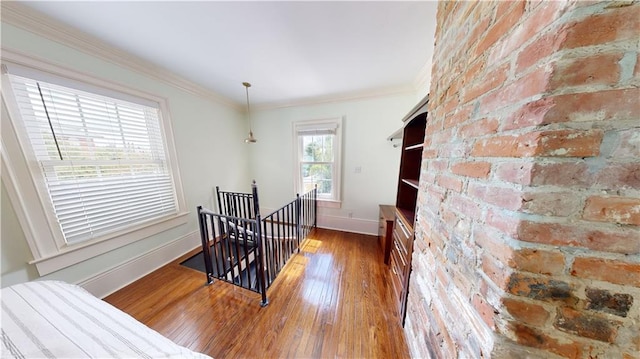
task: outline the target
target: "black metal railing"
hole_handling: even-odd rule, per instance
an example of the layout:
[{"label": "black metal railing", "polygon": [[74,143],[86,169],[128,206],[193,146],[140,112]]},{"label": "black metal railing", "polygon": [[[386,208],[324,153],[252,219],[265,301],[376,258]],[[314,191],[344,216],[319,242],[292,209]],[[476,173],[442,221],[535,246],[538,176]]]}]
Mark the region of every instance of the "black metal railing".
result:
[{"label": "black metal railing", "polygon": [[262,297],[261,305],[265,307],[268,303],[266,292],[284,266],[292,256],[300,251],[300,246],[317,223],[317,188],[301,196],[297,195],[295,199],[262,219],[260,215],[257,188],[254,181],[251,193],[223,192],[216,187],[218,205],[221,215],[199,206],[198,211],[207,282],[211,283],[215,278],[260,293]]},{"label": "black metal railing", "polygon": [[254,181],[252,185],[252,193],[244,193],[236,192],[220,191],[219,186],[216,186],[216,190],[218,209],[221,214],[243,218],[255,218],[255,215],[260,211],[254,199],[257,198],[257,188]]},{"label": "black metal railing", "polygon": [[277,210],[266,216],[262,222],[265,247],[266,266],[265,270],[267,277],[266,281],[268,286],[273,282],[280,271],[292,255],[298,251],[301,239],[301,234],[299,230],[299,220],[298,199],[296,199]]},{"label": "black metal railing", "polygon": [[212,283],[214,279],[219,279],[255,292],[262,294],[261,306],[266,306],[268,302],[266,295],[263,248],[262,237],[260,233],[259,217],[255,219],[248,219],[218,214],[199,206],[198,211],[204,261],[207,278],[207,283]]}]

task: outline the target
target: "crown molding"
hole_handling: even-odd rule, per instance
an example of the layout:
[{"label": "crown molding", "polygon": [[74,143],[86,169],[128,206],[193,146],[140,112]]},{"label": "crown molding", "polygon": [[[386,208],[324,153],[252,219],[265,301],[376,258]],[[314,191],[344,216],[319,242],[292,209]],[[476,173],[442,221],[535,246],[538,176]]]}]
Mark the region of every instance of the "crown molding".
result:
[{"label": "crown molding", "polygon": [[381,88],[370,90],[336,94],[329,95],[283,102],[275,102],[255,105],[256,110],[270,110],[284,108],[316,105],[339,102],[353,101],[369,99],[373,98],[407,94],[416,94],[416,89],[411,85],[403,85],[401,86],[397,86]]},{"label": "crown molding", "polygon": [[241,105],[204,87],[186,79],[162,67],[108,44],[97,38],[51,18],[33,9],[14,1],[1,1],[1,21],[48,39],[73,48],[90,55],[145,75],[156,80],[169,84],[191,94],[201,97],[238,110],[242,109]]}]

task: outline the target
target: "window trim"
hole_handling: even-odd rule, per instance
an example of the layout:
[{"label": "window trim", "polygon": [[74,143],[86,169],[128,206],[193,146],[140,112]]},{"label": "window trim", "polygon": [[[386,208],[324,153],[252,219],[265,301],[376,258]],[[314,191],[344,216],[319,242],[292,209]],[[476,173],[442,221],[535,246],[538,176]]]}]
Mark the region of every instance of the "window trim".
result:
[{"label": "window trim", "polygon": [[342,200],[342,177],[341,173],[342,163],[342,141],[343,117],[333,117],[324,119],[296,121],[292,123],[293,148],[294,166],[294,192],[301,194],[301,179],[300,175],[301,171],[302,155],[301,136],[297,133],[303,129],[311,129],[314,127],[325,129],[329,126],[335,126],[336,130],[336,140],[334,144],[334,153],[335,157],[334,168],[334,180],[335,198],[317,198],[320,207],[340,208]]},{"label": "window trim", "polygon": [[[35,264],[40,275],[45,275],[178,226],[187,223],[188,215],[174,141],[168,104],[165,98],[150,94],[51,63],[46,61],[8,50],[2,48],[2,80],[3,84],[2,103],[2,145],[1,149],[2,169],[0,173],[34,259],[28,263]],[[161,112],[160,118],[167,159],[177,200],[177,213],[134,225],[126,228],[94,239],[73,244],[66,244],[58,225],[55,221],[53,209],[47,197],[43,197],[41,171],[33,168],[35,164],[30,146],[15,128],[21,124],[19,112],[12,99],[4,97],[13,95],[9,94],[5,64],[29,68],[74,82],[84,83],[89,86],[147,100],[158,104]]]}]

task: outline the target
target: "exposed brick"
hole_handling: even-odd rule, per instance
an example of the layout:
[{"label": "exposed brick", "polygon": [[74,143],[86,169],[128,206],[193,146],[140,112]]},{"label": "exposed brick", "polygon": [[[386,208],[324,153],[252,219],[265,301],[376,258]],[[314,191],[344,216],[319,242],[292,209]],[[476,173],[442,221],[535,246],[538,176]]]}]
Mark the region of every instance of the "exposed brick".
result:
[{"label": "exposed brick", "polygon": [[476,48],[475,53],[475,57],[482,53],[504,35],[508,30],[512,29],[524,13],[524,2],[518,1],[517,6],[513,6],[508,13],[504,14],[488,31],[481,39]]},{"label": "exposed brick", "polygon": [[497,230],[485,226],[484,228],[476,227],[473,234],[474,241],[478,246],[485,251],[483,252],[491,255],[502,263],[507,263],[513,252],[513,248],[506,244],[500,239],[501,235]]},{"label": "exposed brick", "polygon": [[603,135],[603,130],[590,130],[586,131],[570,130],[561,130],[557,131],[548,131],[540,132],[540,141],[534,154],[542,156],[567,157],[584,157],[597,156],[599,153],[600,145]]},{"label": "exposed brick", "polygon": [[495,177],[499,180],[517,184],[525,185],[529,185],[531,182],[531,173],[534,166],[533,162],[508,162],[495,165]]},{"label": "exposed brick", "polygon": [[453,129],[449,128],[448,128],[441,131],[434,133],[431,137],[432,142],[432,146],[448,143],[452,140]]},{"label": "exposed brick", "polygon": [[539,156],[562,157],[578,157],[597,156],[599,153],[600,144],[604,133],[600,130],[591,130],[587,131],[571,130],[559,130],[557,131],[544,131],[527,133],[518,135],[502,136],[498,136],[479,141],[474,146],[471,153],[473,156],[484,157],[524,157]]},{"label": "exposed brick", "polygon": [[461,127],[458,132],[458,135],[465,138],[470,138],[495,133],[499,125],[499,121],[494,118],[484,118],[479,120],[475,121]]},{"label": "exposed brick", "polygon": [[611,157],[618,160],[627,158],[631,159],[640,157],[640,128],[636,127],[631,129],[623,130],[618,133],[618,144],[611,154]]},{"label": "exposed brick", "polygon": [[512,236],[517,235],[518,231],[518,227],[520,223],[519,219],[515,217],[507,215],[505,211],[494,209],[490,209],[487,213],[485,220],[486,224],[495,228],[503,232]]},{"label": "exposed brick", "polygon": [[451,169],[452,173],[459,175],[470,177],[481,178],[487,178],[489,174],[492,165],[488,162],[479,161],[477,162],[459,162],[452,165]]},{"label": "exposed brick", "polygon": [[440,210],[440,216],[443,221],[451,228],[455,227],[458,222],[459,222],[459,218],[457,214],[449,210],[445,207]]},{"label": "exposed brick", "polygon": [[639,231],[629,228],[622,229],[618,228],[602,230],[576,224],[571,224],[525,221],[521,221],[518,226],[517,231],[517,238],[527,242],[586,248],[594,250],[626,254],[633,254],[640,253],[640,241],[638,241]]},{"label": "exposed brick", "polygon": [[522,203],[522,200],[520,191],[509,188],[488,186],[476,183],[469,183],[467,193],[472,197],[491,204],[507,209],[516,210],[520,208]]},{"label": "exposed brick", "polygon": [[437,266],[436,272],[436,276],[440,284],[445,287],[449,284],[450,280],[450,276],[445,272],[443,266]]},{"label": "exposed brick", "polygon": [[636,189],[640,189],[640,162],[636,161],[636,162],[616,164],[618,163],[612,163],[600,168],[597,172],[592,175],[592,187],[596,188],[605,189],[618,190],[626,188]]},{"label": "exposed brick", "polygon": [[592,184],[587,164],[583,162],[562,162],[560,163],[533,163],[530,174],[530,182],[533,186],[550,185],[565,187],[585,187]]},{"label": "exposed brick", "polygon": [[437,153],[438,153],[437,149],[426,148],[423,150],[422,157],[424,159],[432,159],[437,157]]},{"label": "exposed brick", "polygon": [[552,89],[568,86],[597,85],[595,84],[606,85],[612,85],[618,82],[620,75],[620,67],[618,63],[623,56],[622,52],[612,54],[596,54],[598,55],[582,58],[576,58],[557,63],[550,85]]},{"label": "exposed brick", "polygon": [[510,276],[506,291],[512,294],[538,300],[548,301],[552,302],[557,301],[569,303],[573,303],[578,302],[573,294],[573,289],[570,284],[566,282],[545,277],[534,277],[526,275],[522,273],[515,272]]},{"label": "exposed brick", "polygon": [[512,257],[509,260],[509,265],[514,268],[520,270],[539,274],[554,275],[559,275],[563,273],[565,265],[564,255],[560,252],[552,252],[540,249],[524,248],[514,252]]},{"label": "exposed brick", "polygon": [[580,197],[574,192],[565,191],[543,192],[534,192],[528,191],[522,194],[523,203],[520,209],[526,213],[554,216],[568,216],[576,212],[581,209],[582,202]]},{"label": "exposed brick", "polygon": [[472,81],[477,78],[481,78],[480,74],[481,75],[485,70],[488,64],[484,61],[478,59],[472,62],[465,70],[464,74],[465,84],[470,81]]},{"label": "exposed brick", "polygon": [[439,186],[453,190],[457,192],[460,192],[463,184],[461,180],[450,176],[440,175],[438,176],[437,177],[437,182]]},{"label": "exposed brick", "polygon": [[460,100],[457,95],[456,97],[451,97],[446,103],[441,106],[442,110],[444,114],[448,114],[459,106],[460,102]]},{"label": "exposed brick", "polygon": [[640,96],[640,89],[636,88],[629,89],[618,89],[606,91],[579,93],[554,96],[553,101],[555,106],[546,113],[545,118],[545,123],[551,123],[571,121],[608,121],[616,119],[630,120],[631,119],[637,119],[637,114],[640,113],[640,101],[636,101]]},{"label": "exposed brick", "polygon": [[508,285],[510,279],[510,275],[511,271],[507,268],[502,267],[490,254],[485,253],[482,257],[482,270],[489,279],[499,287],[502,288]]},{"label": "exposed brick", "polygon": [[438,121],[433,119],[434,116],[430,113],[429,112],[427,123],[425,130],[425,137],[429,137],[433,135],[436,132],[440,130],[439,126],[435,125],[439,122]]},{"label": "exposed brick", "polygon": [[464,215],[470,218],[480,218],[482,211],[478,204],[467,197],[457,194],[450,194],[447,200],[447,204],[451,206],[451,208],[455,210],[459,213]]},{"label": "exposed brick", "polygon": [[[564,9],[564,5],[562,2],[550,1],[540,1],[539,4],[544,4],[544,6],[533,5],[531,1],[529,3],[531,12],[521,25],[516,30],[502,49],[500,55],[511,54],[517,49],[520,48],[523,43],[541,33],[541,30],[550,24],[561,15]],[[549,33],[559,33],[559,29],[554,29]]]},{"label": "exposed brick", "polygon": [[593,15],[569,25],[567,33],[567,38],[564,44],[563,48],[574,48],[600,44],[610,42],[637,38],[637,34],[640,33],[640,6],[630,6],[621,11],[609,11],[602,14]]},{"label": "exposed brick", "polygon": [[508,11],[515,2],[500,2],[497,7],[495,13],[495,19],[499,19],[503,16],[508,13]]},{"label": "exposed brick", "polygon": [[506,130],[510,130],[539,125],[546,124],[548,119],[547,114],[555,105],[555,97],[546,97],[535,101],[529,102],[525,104],[503,120],[502,123],[501,129]]},{"label": "exposed brick", "polygon": [[476,81],[474,86],[467,86],[470,88],[464,92],[462,103],[467,103],[497,88],[501,87],[508,77],[508,71],[511,64],[504,64]]},{"label": "exposed brick", "polygon": [[437,327],[444,329],[438,332],[437,340],[436,344],[444,354],[444,356],[456,357],[457,355],[455,353],[457,350],[453,340],[450,335],[446,328],[447,328],[441,314],[439,310],[430,310],[433,314]]},{"label": "exposed brick", "polygon": [[612,293],[606,290],[594,288],[587,288],[585,292],[588,300],[587,305],[587,309],[599,311],[623,317],[626,317],[633,303],[633,298],[630,294],[616,293]]},{"label": "exposed brick", "polygon": [[477,294],[473,296],[472,305],[480,315],[482,319],[489,328],[495,328],[494,318],[498,312],[497,310],[487,303],[485,299]]},{"label": "exposed brick", "polygon": [[590,257],[577,257],[574,261],[571,272],[573,276],[582,278],[599,280],[622,285],[628,285],[640,287],[640,263],[637,262],[633,263]]},{"label": "exposed brick", "polygon": [[587,199],[583,214],[584,219],[603,222],[608,222],[624,224],[640,225],[640,198],[631,198],[615,196],[592,196]]},{"label": "exposed brick", "polygon": [[582,358],[582,350],[580,345],[568,339],[564,339],[560,341],[552,337],[540,330],[525,325],[520,323],[511,323],[510,327],[515,335],[517,343],[527,346],[546,350],[561,356],[568,358]]},{"label": "exposed brick", "polygon": [[[620,220],[610,221],[591,197],[633,197],[640,186],[640,129],[636,124],[640,107],[640,90],[636,85],[640,71],[640,58],[634,52],[638,25],[616,22],[633,17],[622,12],[637,12],[640,4],[627,1],[624,7],[613,8],[611,3],[571,1],[532,1],[440,2],[438,14],[427,129],[422,168],[407,320],[407,339],[413,357],[511,357],[497,354],[509,352],[516,359],[529,356],[574,358],[635,356],[640,350],[640,334],[633,321],[637,312],[636,255],[640,254],[640,227]],[[605,29],[623,29],[612,37]],[[594,30],[581,22],[605,26]],[[594,39],[606,40],[612,38],[611,42],[588,43]]]},{"label": "exposed brick", "polygon": [[616,321],[611,321],[566,307],[558,308],[554,326],[560,330],[584,337],[605,342],[613,343],[617,335],[617,329],[621,323]]},{"label": "exposed brick", "polygon": [[444,121],[444,127],[447,128],[453,127],[469,119],[473,108],[472,106],[467,106],[457,111],[452,115],[446,117]]},{"label": "exposed brick", "polygon": [[522,100],[546,92],[552,71],[544,67],[539,67],[510,83],[506,83],[500,90],[494,91],[480,99],[480,114],[483,115],[491,113],[513,103],[515,99]]},{"label": "exposed brick", "polygon": [[441,172],[447,168],[449,163],[447,160],[440,159],[437,159],[427,162],[427,169],[430,171],[434,171]]},{"label": "exposed brick", "polygon": [[538,134],[526,133],[528,134],[497,136],[479,141],[474,145],[472,150],[471,155],[475,157],[530,157],[535,155],[535,151],[539,137]]},{"label": "exposed brick", "polygon": [[634,4],[636,0],[612,0],[606,3],[608,4],[603,8],[607,9],[620,8],[630,6]]},{"label": "exposed brick", "polygon": [[503,298],[502,303],[513,318],[528,325],[541,326],[547,321],[550,316],[548,311],[543,306],[530,302],[526,302],[519,299],[511,298]]},{"label": "exposed brick", "polygon": [[[474,27],[470,34],[469,38],[474,39],[478,39],[483,37],[480,36],[485,33],[489,26],[490,22],[491,19],[489,17],[485,17],[485,18],[478,22],[474,22]],[[470,74],[474,74],[474,72],[470,72]],[[475,55],[474,58],[476,58]]]},{"label": "exposed brick", "polygon": [[548,57],[559,49],[565,38],[566,34],[562,31],[552,31],[554,32],[549,32],[529,45],[519,53],[516,64],[516,71],[520,72],[524,71],[542,59]]},{"label": "exposed brick", "polygon": [[439,157],[448,158],[467,158],[471,150],[471,145],[468,143],[455,140],[447,144],[440,146],[439,153]]}]

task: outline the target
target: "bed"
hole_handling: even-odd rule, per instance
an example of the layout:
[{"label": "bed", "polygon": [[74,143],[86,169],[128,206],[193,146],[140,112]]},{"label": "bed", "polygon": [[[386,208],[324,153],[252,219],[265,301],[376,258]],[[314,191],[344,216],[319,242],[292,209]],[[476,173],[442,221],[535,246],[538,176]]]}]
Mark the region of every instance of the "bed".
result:
[{"label": "bed", "polygon": [[36,281],[14,285],[1,290],[1,312],[2,358],[211,358],[174,343],[122,311],[95,297],[79,286],[59,281]]}]

